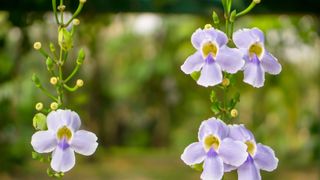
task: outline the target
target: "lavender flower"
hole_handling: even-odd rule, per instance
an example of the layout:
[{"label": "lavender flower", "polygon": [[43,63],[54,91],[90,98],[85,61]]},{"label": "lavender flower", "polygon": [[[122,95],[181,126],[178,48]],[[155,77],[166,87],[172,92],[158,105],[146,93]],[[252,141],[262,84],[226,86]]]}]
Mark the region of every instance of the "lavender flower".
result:
[{"label": "lavender flower", "polygon": [[70,170],[75,164],[75,156],[74,152],[84,155],[88,156],[93,154],[98,146],[97,139],[96,135],[91,132],[83,130],[79,130],[81,123],[80,119],[77,113],[69,110],[59,110],[48,113],[47,120],[47,124],[48,130],[44,131],[39,131],[33,134],[32,138],[31,143],[35,151],[39,153],[46,153],[53,152],[52,155],[51,165],[52,169],[58,172],[65,172]]},{"label": "lavender flower", "polygon": [[[238,180],[261,180],[260,169],[268,171],[272,171],[277,168],[278,160],[275,156],[274,151],[269,147],[259,143],[256,143],[254,137],[251,132],[244,127],[244,125],[229,125],[229,137],[235,140],[243,141],[247,146],[247,151],[246,160],[237,170],[238,176]],[[229,171],[237,168],[236,167],[228,166],[225,167],[225,171]]]},{"label": "lavender flower", "polygon": [[251,29],[244,29],[236,31],[233,35],[233,40],[235,44],[240,50],[244,55],[245,64],[243,69],[244,71],[244,82],[248,83],[257,88],[262,87],[264,84],[265,76],[265,72],[275,75],[280,73],[282,68],[277,59],[265,49],[264,44],[264,36],[262,31],[257,28]]},{"label": "lavender flower", "polygon": [[209,86],[213,86],[222,82],[223,77],[222,74],[222,70],[231,73],[235,73],[243,67],[244,63],[240,51],[234,48],[230,48],[226,46],[228,39],[226,35],[222,32],[211,27],[203,29],[197,29],[193,34],[191,38],[192,44],[197,51],[193,55],[189,56],[181,67],[182,71],[187,74],[201,70],[201,74],[197,82],[199,85],[207,87]]},{"label": "lavender flower", "polygon": [[203,122],[202,123],[199,130],[198,135],[199,142],[195,142],[186,147],[181,157],[185,164],[190,165],[194,165],[203,162],[203,171],[201,175],[201,179],[207,180],[211,180],[213,179],[217,180],[222,178],[224,171],[224,163],[233,166],[239,166],[244,163],[247,157],[246,146],[243,142],[237,141],[227,137],[228,133],[228,127],[225,123],[218,119],[212,118]]}]

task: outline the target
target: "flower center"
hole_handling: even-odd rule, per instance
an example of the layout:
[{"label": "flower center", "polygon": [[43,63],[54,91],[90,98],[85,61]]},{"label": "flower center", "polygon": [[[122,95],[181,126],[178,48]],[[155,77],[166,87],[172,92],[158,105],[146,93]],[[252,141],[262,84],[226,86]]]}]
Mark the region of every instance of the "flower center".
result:
[{"label": "flower center", "polygon": [[205,137],[204,142],[204,147],[206,151],[209,151],[212,147],[215,148],[213,149],[217,151],[219,147],[220,143],[220,142],[219,138],[213,135],[209,135]]},{"label": "flower center", "polygon": [[205,58],[210,54],[214,57],[216,57],[218,50],[218,46],[214,43],[210,41],[207,42],[202,45],[202,53],[204,58]]},{"label": "flower center", "polygon": [[249,49],[249,55],[251,58],[255,55],[257,56],[259,60],[260,60],[264,52],[264,50],[262,46],[262,44],[257,42],[257,43],[252,44]]},{"label": "flower center", "polygon": [[71,131],[67,126],[64,126],[60,128],[57,132],[57,136],[59,140],[62,140],[64,137],[66,140],[70,140],[72,136],[72,132]]},{"label": "flower center", "polygon": [[253,157],[255,154],[256,150],[256,146],[254,142],[250,141],[246,141],[245,143],[247,146],[247,152]]}]

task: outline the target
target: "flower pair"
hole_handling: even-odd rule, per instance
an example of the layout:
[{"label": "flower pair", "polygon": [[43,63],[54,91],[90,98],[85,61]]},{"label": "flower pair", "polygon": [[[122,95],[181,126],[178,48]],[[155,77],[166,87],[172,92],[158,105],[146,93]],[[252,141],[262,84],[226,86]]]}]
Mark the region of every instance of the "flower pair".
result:
[{"label": "flower pair", "polygon": [[233,74],[240,70],[244,70],[244,82],[248,83],[255,87],[263,87],[265,78],[263,73],[267,72],[273,74],[279,74],[281,71],[281,66],[276,58],[267,51],[264,46],[264,36],[261,30],[257,28],[239,30],[233,34],[233,41],[237,48],[230,48],[227,46],[228,40],[227,36],[222,32],[211,27],[203,29],[197,29],[193,34],[191,38],[192,44],[197,51],[193,55],[189,56],[181,67],[182,71],[187,74],[190,74],[194,72],[201,71],[201,75],[197,81],[198,84],[205,87],[214,86],[222,82],[223,76],[222,71]]},{"label": "flower pair", "polygon": [[59,109],[48,114],[46,122],[48,129],[36,132],[32,137],[31,144],[36,152],[41,153],[48,153],[53,152],[52,155],[51,165],[52,169],[58,172],[65,172],[70,170],[75,164],[75,152],[84,155],[88,156],[93,154],[98,146],[97,139],[96,135],[91,132],[83,130],[79,130],[81,123],[81,121],[77,113],[69,110],[61,110]]},{"label": "flower pair", "polygon": [[201,175],[201,179],[206,180],[217,180],[221,179],[224,173],[232,170],[237,169],[239,180],[261,180],[260,169],[268,171],[273,171],[277,166],[278,160],[275,156],[274,151],[269,147],[256,142],[251,132],[242,125],[227,125],[219,119],[211,118],[201,123],[198,134],[198,142],[195,142],[186,147],[180,158],[188,165],[193,165],[203,163],[203,171]]}]

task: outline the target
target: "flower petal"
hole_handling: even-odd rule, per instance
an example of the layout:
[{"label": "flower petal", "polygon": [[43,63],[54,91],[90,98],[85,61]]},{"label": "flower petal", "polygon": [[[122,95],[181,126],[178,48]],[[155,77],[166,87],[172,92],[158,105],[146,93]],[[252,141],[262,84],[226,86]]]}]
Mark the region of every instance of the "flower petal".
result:
[{"label": "flower petal", "polygon": [[208,29],[203,30],[207,37],[206,39],[210,39],[211,41],[215,41],[219,46],[220,47],[226,44],[227,44],[228,40],[228,39],[225,33],[219,30],[212,28]]},{"label": "flower petal", "polygon": [[53,111],[48,114],[47,119],[47,125],[49,130],[51,130],[55,131],[61,127],[62,126],[66,125],[72,128],[73,131],[75,131],[80,128],[81,124],[81,121],[77,113],[73,111],[69,110],[64,110],[58,109],[57,111]]},{"label": "flower petal", "polygon": [[185,164],[190,165],[201,163],[205,158],[206,157],[206,153],[203,147],[202,143],[198,142],[195,142],[186,147],[182,155],[181,154],[181,159],[183,160]]},{"label": "flower petal", "polygon": [[234,166],[227,164],[224,163],[224,172],[230,172],[236,169],[238,168],[235,166]]},{"label": "flower petal", "polygon": [[203,30],[200,28],[199,28],[192,34],[191,38],[191,42],[194,47],[194,48],[198,49],[200,48],[203,41],[203,39],[204,41],[206,37]]},{"label": "flower petal", "polygon": [[[197,82],[200,85],[205,87],[212,86],[216,85],[222,82],[222,72],[220,66],[215,62],[206,62],[203,66],[202,71],[201,69],[201,74]],[[212,56],[210,55],[206,58],[212,58]],[[209,60],[211,59],[207,60],[205,61],[211,61]],[[214,61],[213,59],[212,61]]]},{"label": "flower petal", "polygon": [[31,139],[31,144],[36,152],[41,153],[47,153],[53,151],[57,145],[57,141],[54,132],[49,130],[50,131],[39,131],[33,134],[32,138]]},{"label": "flower petal", "polygon": [[237,173],[238,171],[238,180],[261,180],[261,176],[259,170],[254,163],[250,156],[248,156],[248,158],[246,162],[238,168]]},{"label": "flower petal", "polygon": [[239,141],[232,140],[231,138],[227,138],[223,139],[219,148],[219,155],[223,160],[224,163],[229,164],[233,166],[239,166],[244,163],[248,156],[248,154],[246,151],[247,147],[243,142]]},{"label": "flower petal", "polygon": [[254,141],[255,143],[255,139],[253,135],[249,130],[245,128],[243,124],[239,125],[235,124],[236,125],[229,125],[229,137],[235,140],[238,140],[243,142],[250,141]]},{"label": "flower petal", "polygon": [[241,29],[235,32],[234,32],[233,36],[233,40],[235,44],[238,48],[244,48],[249,49],[249,46],[256,42],[261,42],[259,36],[256,35],[255,32],[253,34],[251,29]]},{"label": "flower petal", "polygon": [[271,74],[275,75],[280,73],[282,69],[281,65],[278,61],[273,55],[268,52],[265,52],[264,56],[261,61],[261,64],[264,70],[265,71]]},{"label": "flower petal", "polygon": [[238,49],[234,48],[230,48],[226,46],[225,46],[221,48],[220,49],[216,59],[217,63],[220,65],[222,70],[227,72],[230,73],[235,73],[240,70],[243,66],[245,62],[244,61],[242,58],[242,55]]},{"label": "flower petal", "polygon": [[65,110],[64,117],[66,118],[65,121],[66,119],[66,124],[74,130],[72,131],[75,131],[79,129],[81,125],[81,121],[79,116],[76,112],[68,110]]},{"label": "flower petal", "polygon": [[210,156],[205,159],[203,166],[203,171],[201,175],[201,179],[206,180],[218,180],[222,178],[224,171],[224,167],[222,159],[218,156],[217,155],[213,156]]},{"label": "flower petal", "polygon": [[275,156],[275,154],[273,150],[270,147],[260,144],[261,143],[257,144],[257,149],[256,153],[254,157],[254,160],[257,165],[260,169],[268,171],[272,171],[276,169],[278,164],[278,160]]},{"label": "flower petal", "polygon": [[259,29],[255,27],[256,28],[252,28],[251,30],[251,34],[252,32],[253,36],[258,37],[258,41],[262,43],[264,43],[264,33]]},{"label": "flower petal", "polygon": [[210,134],[218,136],[220,139],[224,139],[227,136],[228,132],[228,128],[226,124],[222,121],[219,119],[217,119],[213,117],[207,120],[202,122],[199,129],[198,136],[199,141],[201,141],[202,142],[205,137]]},{"label": "flower petal", "polygon": [[75,156],[74,151],[70,148],[66,148],[68,149],[63,150],[60,148],[56,148],[52,155],[51,165],[52,169],[58,172],[66,172],[73,168],[75,164]]},{"label": "flower petal", "polygon": [[95,151],[98,145],[97,140],[97,136],[93,133],[88,131],[82,130],[80,130],[75,133],[70,145],[71,145],[71,148],[76,152],[80,154],[88,156],[93,154]]},{"label": "flower petal", "polygon": [[244,67],[244,82],[250,84],[254,87],[258,88],[263,86],[264,84],[265,77],[264,74],[264,70],[263,70],[259,61],[256,56],[254,59],[247,61]]},{"label": "flower petal", "polygon": [[204,64],[205,61],[204,60],[201,54],[201,52],[197,51],[197,52],[187,58],[183,65],[182,64],[181,69],[184,73],[188,74],[192,74],[191,73],[196,71],[200,71],[200,70]]},{"label": "flower petal", "polygon": [[47,117],[47,124],[48,130],[56,131],[58,128],[64,125],[65,125],[65,123],[61,118],[61,114],[63,110],[62,110],[58,109],[60,110],[50,112]]}]

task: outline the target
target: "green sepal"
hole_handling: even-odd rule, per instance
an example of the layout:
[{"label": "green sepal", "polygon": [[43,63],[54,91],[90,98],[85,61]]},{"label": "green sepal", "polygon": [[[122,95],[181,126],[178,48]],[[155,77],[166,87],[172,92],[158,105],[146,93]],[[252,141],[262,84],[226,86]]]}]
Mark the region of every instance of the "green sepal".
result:
[{"label": "green sepal", "polygon": [[218,114],[219,113],[221,109],[220,106],[220,102],[218,101],[214,102],[213,102],[210,108],[214,114]]},{"label": "green sepal", "polygon": [[230,101],[228,104],[228,109],[231,110],[235,107],[238,102],[240,102],[240,94],[238,91]]},{"label": "green sepal", "polygon": [[49,48],[50,46],[50,51],[53,53],[57,52],[56,51],[54,44],[50,42]]},{"label": "green sepal", "polygon": [[236,13],[237,15],[236,10],[233,10],[231,13],[230,18],[230,22],[234,23],[233,22],[235,21],[236,15]]},{"label": "green sepal", "polygon": [[64,175],[64,173],[62,172],[56,172],[53,170],[49,168],[47,168],[47,175],[50,177],[58,178],[62,178]]},{"label": "green sepal", "polygon": [[216,94],[214,90],[212,90],[210,94],[210,101],[213,103],[216,99]]},{"label": "green sepal", "polygon": [[46,115],[45,115],[42,113],[37,113],[33,118],[33,125],[36,130],[45,130],[47,129],[46,118],[47,118]]},{"label": "green sepal", "polygon": [[49,71],[53,69],[54,64],[52,59],[48,56],[48,59],[47,57],[46,61],[47,68]]},{"label": "green sepal", "polygon": [[203,163],[201,163],[197,164],[191,165],[191,168],[197,171],[203,172],[201,171],[203,171]]},{"label": "green sepal", "polygon": [[73,43],[72,36],[70,32],[65,29],[67,28],[60,28],[58,36],[58,41],[60,46],[64,51],[68,51],[69,50],[73,47]]},{"label": "green sepal", "polygon": [[190,74],[190,76],[196,81],[199,79],[200,75],[200,71],[196,71]]},{"label": "green sepal", "polygon": [[213,10],[212,16],[214,24],[219,24],[220,22],[219,18],[216,12],[214,11]]},{"label": "green sepal", "polygon": [[34,151],[32,151],[32,159],[37,160],[41,162],[50,162],[50,158],[47,157]]},{"label": "green sepal", "polygon": [[83,64],[83,62],[85,58],[85,50],[84,52],[83,48],[81,48],[78,53],[78,57],[77,58],[76,63],[79,65]]},{"label": "green sepal", "polygon": [[35,84],[36,87],[41,87],[41,84],[39,79],[37,75],[34,73],[32,76],[32,80]]}]

